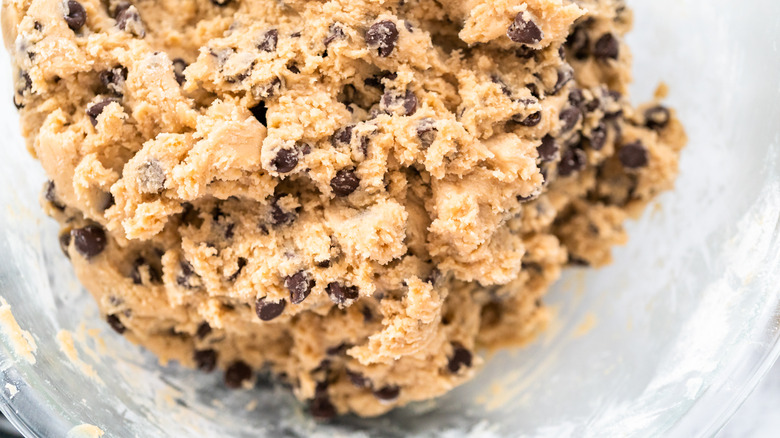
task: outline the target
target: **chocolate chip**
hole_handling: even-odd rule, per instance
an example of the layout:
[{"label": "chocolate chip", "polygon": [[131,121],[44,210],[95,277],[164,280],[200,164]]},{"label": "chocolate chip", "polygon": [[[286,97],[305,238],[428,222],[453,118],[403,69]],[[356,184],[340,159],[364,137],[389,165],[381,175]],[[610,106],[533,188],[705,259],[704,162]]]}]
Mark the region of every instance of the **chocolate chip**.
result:
[{"label": "chocolate chip", "polygon": [[345,373],[353,385],[359,388],[367,388],[371,386],[370,380],[360,373],[356,372],[346,369]]},{"label": "chocolate chip", "polygon": [[278,203],[279,197],[275,197],[271,199],[270,205],[271,223],[274,225],[283,225],[291,223],[295,220],[296,216],[296,212],[285,212]]},{"label": "chocolate chip", "polygon": [[137,37],[142,38],[145,36],[145,28],[138,11],[136,7],[132,5],[117,13],[116,18],[117,27],[121,30],[125,31]]},{"label": "chocolate chip", "polygon": [[256,312],[258,317],[263,321],[268,321],[272,320],[276,318],[282,314],[286,306],[286,301],[283,299],[278,302],[274,302],[266,301],[266,297],[259,299],[256,303]]},{"label": "chocolate chip", "polygon": [[320,420],[326,420],[335,417],[337,413],[335,408],[326,395],[324,396],[317,396],[309,402],[309,410],[313,418]]},{"label": "chocolate chip", "polygon": [[573,79],[573,75],[571,71],[567,69],[557,71],[557,79],[556,83],[552,89],[549,94],[556,95]]},{"label": "chocolate chip", "polygon": [[66,257],[70,258],[68,250],[71,240],[71,235],[70,231],[63,231],[59,234],[58,238],[61,250]]},{"label": "chocolate chip", "polygon": [[294,74],[298,74],[300,73],[300,69],[298,68],[296,64],[290,64],[288,68],[289,71]]},{"label": "chocolate chip", "polygon": [[108,2],[109,4],[108,12],[110,17],[115,19],[119,14],[131,6],[131,3],[124,1],[120,1],[113,6],[112,7],[112,2]]},{"label": "chocolate chip", "polygon": [[590,38],[586,29],[582,26],[576,26],[567,39],[566,44],[576,59],[583,60],[590,56]]},{"label": "chocolate chip", "polygon": [[417,135],[420,140],[422,147],[426,148],[430,147],[435,140],[438,134],[438,130],[436,126],[436,120],[432,118],[423,118],[418,122],[416,130],[417,131]]},{"label": "chocolate chip", "polygon": [[326,354],[330,356],[336,356],[343,355],[348,349],[352,347],[352,345],[348,343],[342,343],[340,344],[326,349]]},{"label": "chocolate chip", "polygon": [[534,58],[538,51],[528,46],[523,45],[519,47],[519,48],[515,50],[515,56],[522,59],[529,59]]},{"label": "chocolate chip", "polygon": [[472,353],[461,344],[456,342],[452,342],[453,350],[453,355],[449,359],[447,367],[451,373],[456,374],[463,368],[469,368],[472,364]]},{"label": "chocolate chip", "polygon": [[646,126],[651,129],[656,130],[663,130],[668,124],[670,120],[671,115],[669,110],[664,107],[659,105],[648,109],[645,112]]},{"label": "chocolate chip", "polygon": [[217,360],[217,352],[212,349],[207,349],[205,350],[196,350],[194,353],[194,359],[196,363],[197,368],[201,371],[208,373],[212,372],[216,368]]},{"label": "chocolate chip", "polygon": [[561,134],[567,133],[574,129],[581,117],[581,113],[579,109],[575,107],[570,107],[561,111],[559,116],[561,123]]},{"label": "chocolate chip", "polygon": [[346,286],[336,282],[332,282],[327,286],[326,290],[329,296],[334,303],[341,305],[345,304],[349,300],[353,300],[359,298],[359,289],[355,286]]},{"label": "chocolate chip", "polygon": [[532,127],[536,126],[541,122],[542,116],[541,112],[537,111],[537,112],[531,114],[526,117],[520,114],[516,115],[511,119],[523,126],[528,127]]},{"label": "chocolate chip", "polygon": [[162,192],[167,178],[166,173],[160,162],[156,159],[153,158],[140,165],[137,171],[138,179],[137,178],[139,192],[147,194],[158,194]]},{"label": "chocolate chip", "polygon": [[[239,257],[237,260],[237,269],[228,279],[228,281],[233,282],[236,280],[241,273],[243,269],[247,264],[248,263],[247,259],[243,257]],[[235,224],[230,224],[232,230],[232,225],[234,225]]]},{"label": "chocolate chip", "polygon": [[535,83],[529,83],[524,86],[529,90],[529,91],[532,96],[538,99],[540,96],[539,92],[538,87]]},{"label": "chocolate chip", "polygon": [[274,96],[279,93],[282,87],[282,82],[279,77],[275,77],[268,83],[262,86],[256,88],[257,95],[265,98],[269,98]]},{"label": "chocolate chip", "polygon": [[193,278],[195,274],[194,270],[191,264],[185,260],[181,260],[180,263],[180,271],[176,278],[177,285],[190,289],[197,287],[193,282]]},{"label": "chocolate chip", "polygon": [[377,50],[380,57],[388,57],[394,50],[398,41],[399,33],[395,23],[388,20],[375,23],[367,30],[365,38],[366,43],[369,48]]},{"label": "chocolate chip", "polygon": [[88,259],[96,256],[102,253],[106,247],[107,243],[106,235],[104,230],[100,225],[94,224],[84,226],[83,228],[72,229],[71,233],[76,250],[83,256]]},{"label": "chocolate chip", "polygon": [[353,193],[359,186],[360,180],[353,169],[342,169],[337,172],[336,176],[332,179],[330,184],[334,194],[339,197],[346,197]]},{"label": "chocolate chip", "polygon": [[578,108],[582,106],[584,102],[585,98],[582,90],[578,88],[575,88],[570,91],[568,99],[569,103],[573,106]]},{"label": "chocolate chip", "polygon": [[417,110],[418,104],[418,100],[414,93],[410,90],[406,90],[403,94],[395,90],[387,90],[383,95],[380,104],[382,110],[389,114],[396,114],[404,116],[409,116],[414,114]]},{"label": "chocolate chip", "polygon": [[442,275],[441,271],[437,268],[434,267],[426,279],[427,280],[425,281],[434,286],[437,284],[440,279],[441,279]]},{"label": "chocolate chip", "polygon": [[212,3],[216,6],[223,7],[231,3],[233,1],[231,0],[211,0]]},{"label": "chocolate chip", "polygon": [[397,386],[386,386],[373,392],[376,398],[386,402],[390,402],[394,401],[399,397],[400,393],[400,388]]},{"label": "chocolate chip", "polygon": [[584,169],[587,163],[587,156],[584,151],[578,148],[569,148],[564,152],[560,164],[559,162],[558,173],[560,177],[567,177]]},{"label": "chocolate chip", "polygon": [[179,85],[183,85],[186,79],[184,72],[188,65],[182,58],[177,58],[172,61],[173,71],[175,79]]},{"label": "chocolate chip", "polygon": [[84,7],[78,2],[74,0],[69,0],[67,3],[67,11],[64,18],[69,28],[75,32],[79,31],[86,23],[86,12]]},{"label": "chocolate chip", "polygon": [[207,336],[212,332],[212,329],[208,322],[204,321],[198,327],[196,331],[196,335],[198,339],[203,339]]},{"label": "chocolate chip", "polygon": [[59,200],[56,194],[56,189],[53,181],[47,181],[44,186],[44,196],[47,201],[51,204],[51,206],[60,211],[64,211],[65,207]]},{"label": "chocolate chip", "polygon": [[280,173],[289,173],[297,166],[299,158],[297,149],[292,148],[282,148],[277,153],[274,159],[271,161],[272,169]]},{"label": "chocolate chip", "polygon": [[520,12],[515,18],[513,22],[509,27],[507,31],[507,35],[513,42],[530,45],[535,45],[542,41],[543,37],[543,32],[535,22],[529,17],[527,19],[522,16],[526,14],[525,12]]},{"label": "chocolate chip", "polygon": [[315,263],[316,266],[324,269],[328,268],[331,266],[331,262],[329,259],[327,260],[320,261]]},{"label": "chocolate chip", "polygon": [[226,370],[224,377],[226,386],[233,389],[237,389],[241,388],[244,382],[252,378],[252,370],[249,365],[242,361],[238,360],[230,365]]},{"label": "chocolate chip", "polygon": [[114,329],[117,333],[122,334],[126,331],[126,327],[124,325],[120,320],[116,314],[111,314],[113,315],[108,315],[106,319],[108,324]]},{"label": "chocolate chip", "polygon": [[140,285],[143,283],[141,274],[140,269],[143,266],[148,266],[149,280],[153,283],[159,284],[162,283],[162,272],[158,269],[151,265],[146,259],[142,257],[138,257],[134,262],[130,273],[130,277],[135,285]]},{"label": "chocolate chip", "polygon": [[590,148],[596,151],[600,151],[604,146],[606,142],[607,138],[607,128],[605,123],[602,120],[596,127],[592,129],[589,138],[589,142]]},{"label": "chocolate chip", "polygon": [[341,26],[337,22],[330,25],[328,34],[324,40],[325,47],[328,47],[333,41],[346,38],[346,36]]},{"label": "chocolate chip", "polygon": [[645,146],[640,141],[636,141],[622,146],[618,153],[619,159],[625,168],[632,169],[638,169],[647,166],[649,162],[648,152]]},{"label": "chocolate chip", "polygon": [[87,108],[86,113],[89,119],[93,126],[97,126],[98,121],[97,119],[106,107],[113,102],[120,104],[119,100],[115,98],[107,98],[91,105]]},{"label": "chocolate chip", "polygon": [[105,92],[113,94],[118,96],[122,96],[124,89],[124,85],[127,78],[128,72],[127,68],[120,66],[116,66],[99,73],[99,78],[104,88]]},{"label": "chocolate chip", "polygon": [[537,149],[539,156],[542,162],[548,162],[553,161],[557,158],[559,150],[557,143],[553,137],[549,135],[547,135],[542,139],[542,143]]},{"label": "chocolate chip", "polygon": [[268,52],[272,52],[276,51],[277,46],[278,42],[278,30],[274,29],[271,29],[264,34],[262,40],[257,46],[260,51]]},{"label": "chocolate chip", "polygon": [[253,115],[263,126],[267,126],[267,109],[263,101],[261,101],[254,107],[250,109],[250,110]]},{"label": "chocolate chip", "polygon": [[594,54],[597,58],[604,59],[618,59],[619,55],[619,41],[613,34],[608,33],[601,36],[597,41],[594,48]]},{"label": "chocolate chip", "polygon": [[497,75],[492,75],[491,77],[491,81],[499,86],[503,94],[507,96],[511,96],[513,94],[512,93],[507,84]]},{"label": "chocolate chip", "polygon": [[305,300],[310,294],[315,285],[315,281],[309,277],[308,273],[304,271],[300,271],[291,276],[285,277],[284,284],[290,293],[290,302],[293,304],[299,304]]},{"label": "chocolate chip", "polygon": [[331,142],[335,147],[342,146],[346,146],[350,145],[352,138],[355,125],[348,125],[338,129],[331,138]]}]

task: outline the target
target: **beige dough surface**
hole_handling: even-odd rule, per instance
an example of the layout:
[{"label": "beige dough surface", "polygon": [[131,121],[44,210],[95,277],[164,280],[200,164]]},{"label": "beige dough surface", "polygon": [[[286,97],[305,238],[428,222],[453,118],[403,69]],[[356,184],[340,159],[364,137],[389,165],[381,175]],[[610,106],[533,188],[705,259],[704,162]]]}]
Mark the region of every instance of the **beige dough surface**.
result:
[{"label": "beige dough surface", "polygon": [[672,187],[685,134],[673,111],[654,101],[635,109],[628,101],[631,55],[622,38],[632,25],[632,13],[621,0],[135,0],[3,0],[3,36],[15,62],[15,97],[28,147],[50,176],[41,195],[45,210],[62,225],[60,244],[113,328],[168,361],[224,374],[227,386],[248,388],[260,377],[284,382],[318,419],[349,412],[371,417],[407,403],[439,396],[472,377],[482,363],[476,349],[515,345],[532,339],[550,318],[541,298],[566,265],[602,266],[610,261],[610,248],[627,240],[621,224],[662,191]]}]

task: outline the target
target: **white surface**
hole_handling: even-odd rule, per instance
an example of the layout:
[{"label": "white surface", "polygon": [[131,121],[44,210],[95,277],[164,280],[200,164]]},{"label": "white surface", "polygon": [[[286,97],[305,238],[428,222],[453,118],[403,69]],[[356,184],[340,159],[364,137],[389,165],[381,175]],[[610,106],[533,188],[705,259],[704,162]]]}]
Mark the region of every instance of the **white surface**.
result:
[{"label": "white surface", "polygon": [[759,386],[733,418],[722,431],[718,438],[776,438],[780,430],[780,362],[778,362]]}]

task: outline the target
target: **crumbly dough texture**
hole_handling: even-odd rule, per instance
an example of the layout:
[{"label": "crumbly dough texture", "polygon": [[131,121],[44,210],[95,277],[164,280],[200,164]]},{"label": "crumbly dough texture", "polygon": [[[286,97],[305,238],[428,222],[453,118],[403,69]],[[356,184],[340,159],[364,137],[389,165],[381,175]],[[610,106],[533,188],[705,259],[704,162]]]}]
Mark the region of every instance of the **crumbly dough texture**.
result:
[{"label": "crumbly dough texture", "polygon": [[46,211],[62,224],[62,248],[113,328],[161,357],[205,370],[223,369],[228,387],[250,387],[256,378],[269,376],[290,386],[316,418],[351,412],[370,417],[411,402],[436,397],[471,378],[481,362],[474,349],[519,344],[532,338],[550,317],[540,300],[565,265],[601,266],[610,261],[610,246],[626,242],[622,223],[673,184],[685,135],[673,111],[654,101],[635,109],[627,101],[631,56],[623,38],[633,20],[622,0],[136,0],[3,0],[3,35],[16,67],[15,97],[28,147],[50,176],[42,197]]}]

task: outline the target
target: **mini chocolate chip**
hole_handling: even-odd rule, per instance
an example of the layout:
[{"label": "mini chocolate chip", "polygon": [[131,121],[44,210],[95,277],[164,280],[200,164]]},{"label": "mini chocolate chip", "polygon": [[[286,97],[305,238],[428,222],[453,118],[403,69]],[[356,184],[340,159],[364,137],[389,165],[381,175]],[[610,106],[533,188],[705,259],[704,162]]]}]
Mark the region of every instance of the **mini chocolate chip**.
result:
[{"label": "mini chocolate chip", "polygon": [[453,355],[450,357],[447,365],[450,372],[454,374],[458,373],[463,368],[469,368],[472,364],[472,353],[461,344],[456,342],[452,342],[453,350]]},{"label": "mini chocolate chip", "polygon": [[330,184],[334,194],[339,197],[346,197],[353,193],[359,186],[360,180],[353,169],[342,169],[337,172],[336,176],[332,179]]},{"label": "mini chocolate chip", "polygon": [[561,111],[559,117],[561,122],[561,134],[567,133],[574,129],[581,117],[581,113],[579,109],[575,107],[570,107]]},{"label": "mini chocolate chip", "polygon": [[384,71],[376,75],[365,79],[363,83],[367,86],[380,89],[380,90],[384,90],[385,88],[383,81],[383,79],[395,80],[398,74]]},{"label": "mini chocolate chip", "polygon": [[70,258],[68,250],[71,240],[71,235],[70,231],[63,231],[59,234],[59,238],[58,238],[61,250],[66,257]]},{"label": "mini chocolate chip", "polygon": [[571,266],[588,267],[590,266],[590,262],[585,259],[575,255],[569,253],[567,263]]},{"label": "mini chocolate chip", "polygon": [[430,283],[430,284],[435,286],[442,277],[442,273],[439,269],[434,267],[426,279],[426,282]]},{"label": "mini chocolate chip", "polygon": [[432,118],[427,117],[420,120],[417,125],[416,131],[419,139],[423,148],[429,148],[435,140],[438,134],[438,130],[436,126],[436,120]]},{"label": "mini chocolate chip", "polygon": [[538,99],[540,96],[539,92],[538,87],[535,83],[529,83],[524,86],[529,90],[529,91],[531,95]]},{"label": "mini chocolate chip", "polygon": [[567,177],[584,169],[587,163],[587,156],[584,151],[578,148],[569,148],[564,152],[558,168],[558,174],[562,177]]},{"label": "mini chocolate chip", "polygon": [[316,266],[324,269],[327,268],[329,268],[331,266],[331,262],[328,258],[327,260],[320,261],[315,263]]},{"label": "mini chocolate chip", "polygon": [[253,115],[263,126],[267,126],[267,109],[263,101],[261,101],[254,107],[250,109],[250,110]]},{"label": "mini chocolate chip", "polygon": [[113,102],[120,104],[119,100],[115,98],[107,98],[91,105],[86,109],[86,113],[89,119],[93,126],[97,126],[99,114],[100,116],[106,107]]},{"label": "mini chocolate chip", "polygon": [[328,47],[333,41],[346,38],[346,36],[341,26],[337,23],[334,23],[329,26],[329,30],[328,34],[324,40],[325,47]]},{"label": "mini chocolate chip", "polygon": [[137,37],[142,38],[145,36],[145,28],[140,16],[138,9],[132,5],[117,13],[116,18],[117,27],[121,30],[125,31]]},{"label": "mini chocolate chip", "polygon": [[522,59],[529,59],[534,58],[538,51],[528,46],[523,45],[515,50],[515,56]]},{"label": "mini chocolate chip", "polygon": [[573,88],[569,94],[568,100],[571,105],[578,108],[582,106],[585,100],[584,95],[582,90],[578,88]]},{"label": "mini chocolate chip", "polygon": [[69,0],[67,3],[67,11],[64,18],[69,28],[75,32],[79,31],[86,23],[86,12],[84,7],[78,2],[74,0]]},{"label": "mini chocolate chip", "polygon": [[203,339],[207,336],[212,332],[212,328],[208,322],[205,321],[200,324],[199,325],[196,331],[196,335],[198,339]]},{"label": "mini chocolate chip", "polygon": [[268,321],[272,320],[276,318],[282,314],[286,306],[286,301],[283,299],[278,302],[274,302],[266,301],[265,297],[256,301],[256,312],[258,317],[263,321]]},{"label": "mini chocolate chip", "polygon": [[[233,282],[236,280],[241,273],[243,269],[247,264],[248,263],[247,259],[243,257],[239,257],[237,260],[237,269],[228,279],[228,281]],[[231,225],[231,229],[234,224],[229,224]]]},{"label": "mini chocolate chip", "polygon": [[223,7],[227,5],[233,1],[231,0],[211,0],[212,3],[216,6]]},{"label": "mini chocolate chip", "polygon": [[503,94],[507,96],[511,96],[513,94],[512,93],[508,86],[499,76],[495,74],[491,76],[491,81],[499,86]]},{"label": "mini chocolate chip", "polygon": [[119,1],[115,6],[111,6],[111,4],[109,4],[109,8],[108,12],[110,17],[115,19],[119,14],[131,6],[131,3],[130,3],[126,1]]},{"label": "mini chocolate chip", "polygon": [[612,33],[606,33],[599,38],[596,43],[594,49],[594,54],[597,58],[604,59],[618,59],[619,55],[619,41]]},{"label": "mini chocolate chip", "polygon": [[106,319],[108,324],[114,329],[117,333],[122,334],[126,331],[126,327],[124,325],[120,320],[116,314],[108,315]]},{"label": "mini chocolate chip", "polygon": [[647,166],[649,162],[648,152],[645,146],[640,141],[636,141],[622,146],[618,152],[619,158],[624,167],[631,169],[638,169]]},{"label": "mini chocolate chip", "polygon": [[124,85],[127,78],[128,72],[127,68],[121,66],[117,66],[101,72],[100,71],[99,77],[106,92],[119,96],[122,96],[124,89]]},{"label": "mini chocolate chip", "polygon": [[159,194],[165,189],[164,185],[167,179],[165,170],[157,159],[152,158],[140,165],[137,172],[138,178],[138,186],[139,192],[147,194]]},{"label": "mini chocolate chip", "polygon": [[175,79],[179,85],[183,85],[186,79],[184,72],[188,65],[182,58],[177,58],[172,61],[173,71]]},{"label": "mini chocolate chip", "polygon": [[238,360],[230,365],[225,371],[224,378],[226,386],[233,389],[237,389],[241,388],[244,382],[250,380],[252,376],[252,370],[249,365],[242,361]]},{"label": "mini chocolate chip", "polygon": [[569,48],[576,59],[583,60],[590,56],[590,38],[586,29],[582,26],[576,26],[567,39],[566,44]]},{"label": "mini chocolate chip", "polygon": [[590,148],[596,151],[600,151],[604,146],[606,142],[607,138],[607,128],[605,123],[602,120],[596,127],[592,129],[589,138],[589,142]]},{"label": "mini chocolate chip", "polygon": [[659,105],[648,109],[645,112],[646,126],[651,129],[656,130],[661,130],[665,128],[668,124],[670,120],[671,115],[669,110],[664,107]]},{"label": "mini chocolate chip", "polygon": [[407,89],[403,94],[395,90],[387,90],[383,95],[381,101],[381,107],[383,111],[389,114],[398,114],[404,116],[409,116],[414,114],[417,110],[418,104],[418,100],[413,91]]},{"label": "mini chocolate chip", "polygon": [[348,369],[345,369],[345,373],[346,375],[353,385],[359,388],[370,388],[371,384],[370,380],[360,373],[352,371]]},{"label": "mini chocolate chip", "polygon": [[53,181],[47,181],[44,186],[44,196],[47,201],[51,204],[51,206],[60,211],[64,211],[65,207],[59,200],[56,194],[56,189]]},{"label": "mini chocolate chip", "polygon": [[177,275],[176,280],[177,284],[183,287],[191,289],[195,287],[192,283],[191,280],[195,273],[193,268],[191,264],[185,260],[180,261],[180,273]]},{"label": "mini chocolate chip", "polygon": [[104,192],[100,195],[103,200],[98,203],[100,211],[104,212],[115,205],[115,199],[113,195],[109,192]]},{"label": "mini chocolate chip", "polygon": [[265,98],[269,98],[274,96],[281,90],[282,86],[282,82],[279,77],[275,77],[268,83],[262,86],[257,87],[257,94]]},{"label": "mini chocolate chip", "polygon": [[538,44],[543,38],[543,33],[539,26],[529,17],[526,20],[523,16],[526,12],[520,12],[515,18],[513,22],[509,27],[507,31],[507,35],[513,42],[530,45]]},{"label": "mini chocolate chip", "polygon": [[335,146],[348,146],[351,142],[355,125],[351,124],[338,129],[331,138],[331,143]]},{"label": "mini chocolate chip", "polygon": [[547,162],[554,161],[558,155],[559,149],[557,143],[553,137],[547,134],[542,140],[541,145],[537,149],[540,158],[542,162]]},{"label": "mini chocolate chip", "polygon": [[304,271],[299,271],[291,276],[285,277],[284,284],[290,293],[290,302],[293,304],[300,304],[309,296],[315,284],[314,280],[310,278],[308,273]]},{"label": "mini chocolate chip", "polygon": [[280,173],[289,173],[297,166],[299,158],[297,150],[292,148],[282,148],[277,153],[274,159],[271,161],[272,169]]},{"label": "mini chocolate chip", "polygon": [[346,286],[336,282],[332,282],[327,286],[326,290],[329,296],[334,303],[341,305],[345,304],[349,300],[353,300],[359,298],[359,289],[355,286]]},{"label": "mini chocolate chip", "polygon": [[375,397],[383,401],[390,402],[395,400],[399,397],[400,393],[400,388],[397,386],[386,386],[373,392]]},{"label": "mini chocolate chip", "polygon": [[369,48],[377,50],[380,57],[388,57],[394,50],[398,41],[399,33],[395,23],[388,20],[375,23],[367,30],[365,38],[366,43]]},{"label": "mini chocolate chip", "polygon": [[84,226],[83,228],[72,229],[71,233],[76,250],[83,256],[88,259],[96,256],[102,253],[106,247],[107,243],[106,235],[104,230],[100,225],[94,224]]},{"label": "mini chocolate chip", "polygon": [[142,257],[138,257],[134,262],[131,269],[130,276],[134,284],[138,285],[142,285],[142,278],[140,270],[141,266],[147,266],[149,275],[149,280],[153,283],[159,284],[162,283],[162,272],[158,269],[151,265],[147,260]]},{"label": "mini chocolate chip", "polygon": [[318,420],[326,420],[335,417],[337,413],[335,408],[326,395],[324,396],[317,396],[309,402],[309,409],[312,417]]},{"label": "mini chocolate chip", "polygon": [[277,46],[278,42],[278,30],[274,29],[271,29],[264,34],[262,40],[257,46],[260,51],[268,52],[272,52],[276,51]]},{"label": "mini chocolate chip", "polygon": [[522,114],[515,115],[512,119],[516,122],[523,126],[528,127],[532,127],[536,126],[541,122],[542,116],[541,112],[537,111],[537,112],[531,114],[524,118]]},{"label": "mini chocolate chip", "polygon": [[43,27],[43,26],[38,20],[34,21],[34,26],[33,24],[34,30],[35,30],[39,32],[42,31]]},{"label": "mini chocolate chip", "polygon": [[296,216],[296,212],[286,212],[280,207],[278,203],[279,197],[275,197],[271,199],[270,205],[271,223],[274,225],[283,225],[291,223],[295,220]]},{"label": "mini chocolate chip", "polygon": [[330,356],[338,356],[344,354],[348,349],[352,347],[352,345],[348,343],[342,343],[340,344],[326,349],[326,354]]},{"label": "mini chocolate chip", "polygon": [[371,308],[367,306],[365,306],[361,309],[361,313],[363,314],[364,319],[364,323],[368,323],[372,321],[373,319],[373,314]]},{"label": "mini chocolate chip", "polygon": [[557,80],[555,85],[549,94],[556,95],[573,79],[573,75],[571,71],[567,69],[557,71]]},{"label": "mini chocolate chip", "polygon": [[217,360],[217,352],[212,349],[207,349],[205,350],[196,350],[194,353],[194,359],[196,363],[197,368],[201,371],[208,373],[212,372],[216,368]]}]

